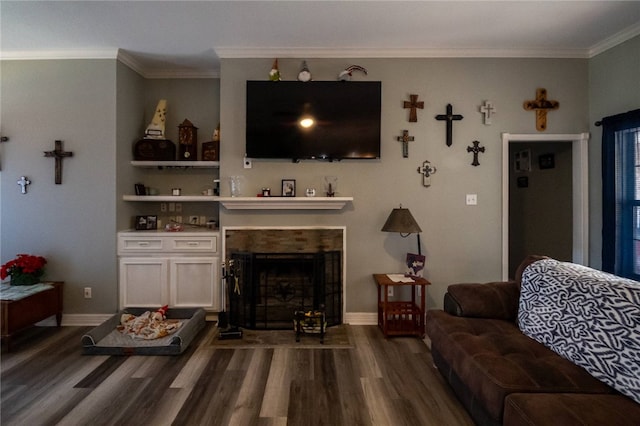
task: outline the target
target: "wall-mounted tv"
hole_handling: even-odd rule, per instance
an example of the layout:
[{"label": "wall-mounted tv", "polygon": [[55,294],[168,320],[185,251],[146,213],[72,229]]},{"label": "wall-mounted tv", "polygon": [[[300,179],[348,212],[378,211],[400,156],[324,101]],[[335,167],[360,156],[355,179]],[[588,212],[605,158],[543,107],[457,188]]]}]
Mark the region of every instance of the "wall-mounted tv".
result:
[{"label": "wall-mounted tv", "polygon": [[316,81],[312,82],[284,81],[247,81],[246,94],[246,154],[248,158],[263,159],[291,159],[295,161],[307,159],[333,160],[352,159],[380,159],[381,101],[381,82]]}]

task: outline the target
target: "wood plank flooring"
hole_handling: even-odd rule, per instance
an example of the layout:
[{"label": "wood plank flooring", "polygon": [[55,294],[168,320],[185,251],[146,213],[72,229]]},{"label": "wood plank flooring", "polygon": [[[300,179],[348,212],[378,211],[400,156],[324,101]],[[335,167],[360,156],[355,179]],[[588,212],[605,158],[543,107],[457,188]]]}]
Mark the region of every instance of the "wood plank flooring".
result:
[{"label": "wood plank flooring", "polygon": [[353,347],[336,349],[264,348],[230,349],[212,346],[216,327],[210,322],[182,356],[113,357],[81,355],[80,338],[91,327],[35,327],[16,337],[10,354],[4,348],[1,356],[0,421],[1,425],[255,425],[259,426],[368,425],[473,425],[471,419],[433,366],[429,349],[423,340],[407,337],[385,339],[377,326],[347,326]]}]

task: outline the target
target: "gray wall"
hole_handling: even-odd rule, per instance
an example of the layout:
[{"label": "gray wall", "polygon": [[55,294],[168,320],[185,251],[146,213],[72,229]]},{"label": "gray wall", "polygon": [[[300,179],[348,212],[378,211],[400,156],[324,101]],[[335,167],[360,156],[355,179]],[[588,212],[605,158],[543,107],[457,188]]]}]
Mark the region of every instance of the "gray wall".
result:
[{"label": "gray wall", "polygon": [[[115,239],[117,195],[116,190],[116,60],[54,60],[48,61],[2,61],[1,132],[11,139],[2,146],[2,214],[1,226],[2,264],[20,253],[30,253],[45,256],[49,261],[45,278],[66,281],[64,296],[64,313],[96,313],[113,311],[116,298],[116,276]],[[64,140],[64,150],[73,152],[74,156],[63,161],[62,185],[54,185],[54,159],[43,157],[43,151],[53,150],[55,139]],[[23,175],[27,175],[32,182],[26,195],[21,195],[16,180]],[[83,299],[82,290],[84,286],[93,287],[93,299]]]},{"label": "gray wall", "polygon": [[[441,306],[445,289],[449,283],[495,280],[501,277],[501,133],[536,133],[534,114],[523,110],[522,101],[533,98],[537,87],[546,87],[551,98],[560,101],[560,109],[550,113],[547,133],[578,133],[590,129],[593,134],[590,151],[591,264],[599,264],[600,195],[599,130],[591,125],[597,118],[639,107],[640,91],[636,78],[640,73],[640,36],[591,59],[307,59],[316,80],[333,80],[339,71],[354,62],[368,68],[369,75],[354,78],[383,81],[382,157],[381,161],[326,163],[255,162],[252,170],[243,169],[245,80],[266,78],[272,59],[223,59],[220,83],[209,80],[184,80],[185,86],[202,85],[214,104],[210,122],[195,123],[206,136],[216,124],[217,107],[222,128],[222,176],[245,174],[250,195],[263,186],[279,188],[281,178],[297,178],[299,188],[321,187],[324,174],[338,175],[340,194],[354,196],[354,203],[341,212],[258,212],[231,213],[221,208],[221,221],[226,225],[258,224],[265,225],[323,224],[348,226],[348,249],[347,312],[375,312],[375,291],[371,273],[401,270],[404,253],[416,250],[415,240],[379,231],[391,209],[401,204],[410,208],[423,229],[423,250],[427,256],[427,276],[434,284],[429,291],[429,306]],[[42,254],[50,260],[47,277],[66,280],[65,313],[106,313],[117,309],[117,269],[115,232],[127,226],[139,203],[122,203],[121,196],[142,173],[128,166],[132,145],[147,123],[166,82],[148,82],[114,60],[0,61],[2,80],[0,130],[12,140],[1,146],[0,211],[1,255],[3,263],[21,251]],[[63,185],[53,185],[53,160],[42,157],[42,151],[53,149],[53,140],[62,139],[75,156],[64,161]],[[466,118],[454,125],[454,145],[445,147],[444,124],[432,118],[443,112],[447,103]],[[407,123],[408,111],[400,108],[410,93],[418,93],[426,108],[418,111],[418,123]],[[438,168],[430,188],[423,188],[416,169],[427,158]],[[491,126],[484,126],[477,107],[488,98],[498,107]],[[480,167],[473,167],[465,148],[477,139],[488,150],[480,156]],[[402,158],[400,145],[395,138],[406,128],[417,138],[410,146],[408,159]],[[302,59],[280,59],[284,79],[294,79]],[[21,196],[15,180],[26,174],[33,182],[28,195]],[[465,193],[478,193],[478,207],[464,206]],[[88,301],[81,298],[83,286],[94,286],[94,298]],[[178,110],[176,119],[192,118]]]},{"label": "gray wall", "polygon": [[640,108],[640,35],[600,54],[589,60],[589,119],[591,135],[591,140],[589,145],[590,229],[590,253],[591,265],[596,268],[601,268],[602,224],[602,193],[601,142],[602,134],[601,127],[597,127],[593,124],[604,117],[621,113]]},{"label": "gray wall", "polygon": [[[321,162],[254,161],[253,168],[248,170],[242,168],[245,132],[245,80],[265,79],[272,63],[271,59],[223,59],[221,68],[222,176],[244,175],[247,183],[246,195],[255,195],[263,185],[278,189],[282,178],[296,179],[299,188],[322,187],[322,177],[329,174],[339,176],[338,190],[341,195],[354,196],[354,202],[343,211],[314,213],[287,212],[281,213],[221,211],[221,224],[226,225],[298,225],[319,224],[347,226],[347,312],[375,312],[376,295],[371,273],[402,271],[405,252],[417,250],[415,236],[406,239],[379,231],[391,209],[401,204],[410,209],[422,228],[423,251],[427,258],[426,275],[433,283],[428,294],[429,306],[440,306],[448,283],[497,280],[501,275],[501,133],[536,133],[534,113],[523,110],[523,101],[534,98],[537,86],[547,88],[550,98],[560,100],[560,109],[549,113],[548,133],[578,133],[588,130],[587,61],[571,59],[314,59],[305,58],[316,80],[332,80],[346,66],[356,63],[368,69],[368,75],[357,74],[354,78],[382,81],[382,157],[381,161]],[[445,124],[434,120],[434,115],[444,113],[447,103],[453,103],[454,112],[464,115],[464,120],[454,124],[454,140],[452,148],[445,145]],[[408,123],[408,110],[402,109],[402,104],[412,92],[425,102],[425,108],[418,111],[418,123]],[[438,168],[430,188],[423,188],[417,169],[426,158]],[[484,125],[478,108],[486,98],[492,100],[498,111],[491,126]],[[294,79],[303,59],[279,59],[283,79]],[[409,158],[403,158],[396,137],[406,128],[417,139],[409,145]],[[474,139],[487,149],[480,157],[480,167],[471,167],[472,155],[465,151]],[[478,206],[465,206],[466,193],[478,193]]]}]

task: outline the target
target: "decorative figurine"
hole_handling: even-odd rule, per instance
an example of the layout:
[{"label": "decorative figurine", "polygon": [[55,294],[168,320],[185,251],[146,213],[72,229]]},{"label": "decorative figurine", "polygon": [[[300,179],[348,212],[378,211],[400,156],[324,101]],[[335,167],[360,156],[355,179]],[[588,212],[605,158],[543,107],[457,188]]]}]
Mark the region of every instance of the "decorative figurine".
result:
[{"label": "decorative figurine", "polygon": [[161,99],[158,103],[156,108],[155,113],[151,122],[147,127],[145,131],[145,138],[150,139],[165,139],[165,126],[167,106],[167,102],[165,99]]},{"label": "decorative figurine", "polygon": [[338,80],[343,81],[349,81],[351,80],[353,71],[358,71],[362,72],[366,75],[367,75],[367,71],[365,68],[358,65],[351,65],[344,70],[340,72],[338,76]]},{"label": "decorative figurine", "polygon": [[269,73],[269,80],[274,81],[280,81],[281,77],[280,72],[278,66],[278,59],[276,58],[273,63],[272,68]]},{"label": "decorative figurine", "polygon": [[312,77],[311,73],[307,65],[306,61],[303,61],[301,70],[298,74],[298,78],[297,76],[298,81],[305,82],[311,81]]}]

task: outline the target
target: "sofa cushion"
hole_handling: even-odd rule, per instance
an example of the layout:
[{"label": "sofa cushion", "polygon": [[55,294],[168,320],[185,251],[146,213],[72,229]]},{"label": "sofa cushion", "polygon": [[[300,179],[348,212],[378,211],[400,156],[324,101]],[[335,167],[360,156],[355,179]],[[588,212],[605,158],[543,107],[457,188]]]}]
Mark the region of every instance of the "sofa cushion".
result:
[{"label": "sofa cushion", "polygon": [[584,426],[600,426],[605,425],[628,426],[637,426],[640,418],[640,405],[621,395],[556,394],[519,394],[510,394],[505,400],[504,426],[543,425]]},{"label": "sofa cushion", "polygon": [[448,313],[459,316],[486,318],[503,319],[512,321],[516,320],[519,296],[519,288],[514,281],[509,282],[494,282],[483,284],[454,284],[449,286],[445,298],[445,309]]},{"label": "sofa cushion", "polygon": [[502,320],[479,318],[456,317],[439,310],[429,310],[427,316],[427,330],[432,345],[449,364],[451,368],[492,418],[497,422],[502,421],[505,397],[511,393],[523,392],[612,393],[612,389],[590,375],[582,368],[559,356],[541,344],[523,334],[514,323]]},{"label": "sofa cushion", "polygon": [[640,283],[580,265],[548,259],[530,264],[525,270],[522,277],[518,324],[523,332],[574,363],[586,369],[589,373],[640,403],[640,304]]}]

